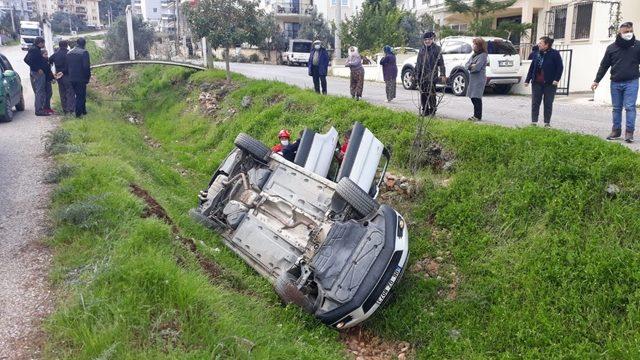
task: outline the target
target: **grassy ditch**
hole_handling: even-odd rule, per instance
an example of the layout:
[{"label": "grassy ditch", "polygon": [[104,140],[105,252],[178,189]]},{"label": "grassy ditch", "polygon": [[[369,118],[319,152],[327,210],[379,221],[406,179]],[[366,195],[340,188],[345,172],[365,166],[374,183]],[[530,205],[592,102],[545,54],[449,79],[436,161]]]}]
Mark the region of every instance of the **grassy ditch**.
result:
[{"label": "grassy ditch", "polygon": [[[283,84],[235,77],[232,86],[222,84],[223,72],[198,72],[153,66],[127,71],[103,70],[98,73],[100,84],[91,94],[90,115],[83,120],[69,119],[49,139],[48,148],[56,154],[60,167],[47,178],[59,183],[54,196],[55,235],[50,239],[56,254],[53,279],[63,290],[64,298],[47,325],[49,337],[46,353],[50,358],[211,358],[332,359],[364,354],[364,347],[393,348],[392,354],[420,358],[521,358],[594,357],[633,358],[639,355],[637,324],[640,319],[640,243],[640,158],[625,148],[593,138],[537,128],[510,129],[457,122],[435,122],[430,125],[433,142],[456,159],[448,170],[427,166],[413,174],[406,168],[417,117],[342,98],[324,97]],[[393,198],[410,220],[411,263],[393,301],[360,330],[341,335],[325,327],[295,307],[283,308],[268,284],[225,247],[217,236],[192,222],[186,214],[196,203],[195,195],[207,182],[212,171],[230,149],[237,132],[246,132],[270,144],[280,128],[325,130],[330,126],[345,131],[355,121],[361,121],[393,149],[393,172],[416,178],[421,190],[411,197]],[[354,337],[367,343],[353,345]]]}]

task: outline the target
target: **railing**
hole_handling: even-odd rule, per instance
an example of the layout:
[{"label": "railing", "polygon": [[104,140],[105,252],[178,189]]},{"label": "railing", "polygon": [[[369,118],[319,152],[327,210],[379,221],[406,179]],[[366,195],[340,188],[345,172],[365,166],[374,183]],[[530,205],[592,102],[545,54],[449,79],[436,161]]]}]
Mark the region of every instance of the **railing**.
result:
[{"label": "railing", "polygon": [[302,15],[311,15],[314,7],[310,2],[293,0],[291,1],[279,1],[272,4],[273,12],[277,15],[293,14]]}]

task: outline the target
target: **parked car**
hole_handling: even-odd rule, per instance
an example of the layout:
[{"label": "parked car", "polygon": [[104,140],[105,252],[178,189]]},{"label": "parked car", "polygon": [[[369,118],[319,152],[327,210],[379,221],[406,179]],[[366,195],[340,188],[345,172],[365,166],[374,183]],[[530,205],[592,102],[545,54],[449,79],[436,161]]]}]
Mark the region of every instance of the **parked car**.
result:
[{"label": "parked car", "polygon": [[234,141],[236,146],[213,174],[207,188],[199,193],[199,206],[191,211],[191,216],[202,224],[219,233],[228,247],[273,284],[277,293],[284,302],[296,304],[328,325],[340,329],[351,327],[367,319],[388,299],[390,291],[400,280],[408,260],[408,230],[403,217],[390,206],[379,204],[375,199],[391,156],[379,140],[361,124],[355,123],[348,147],[338,171],[334,171],[337,161],[333,159],[339,134],[333,127],[326,135],[305,129],[293,163],[272,152],[264,144],[241,132]]},{"label": "parked car", "polygon": [[283,61],[286,65],[302,65],[307,66],[312,46],[312,41],[303,39],[290,39],[289,44],[287,51],[283,53],[282,57]]},{"label": "parked car", "polygon": [[14,70],[7,58],[4,55],[0,54],[0,70],[2,74],[2,86],[0,90],[0,122],[10,122],[13,118],[13,107],[17,111],[24,111],[25,107],[25,103],[23,94],[23,90],[20,76]]},{"label": "parked car", "polygon": [[[487,66],[487,87],[491,87],[497,94],[508,94],[514,84],[518,84],[521,79],[520,72],[521,60],[517,50],[509,40],[493,37],[482,37],[487,41],[489,57],[489,62]],[[447,85],[455,95],[460,96],[466,95],[469,74],[464,65],[473,54],[473,37],[463,36],[453,36],[445,38],[441,41],[442,53],[447,73]],[[416,89],[414,70],[417,59],[417,55],[404,61],[401,72],[403,87],[408,90]]]}]

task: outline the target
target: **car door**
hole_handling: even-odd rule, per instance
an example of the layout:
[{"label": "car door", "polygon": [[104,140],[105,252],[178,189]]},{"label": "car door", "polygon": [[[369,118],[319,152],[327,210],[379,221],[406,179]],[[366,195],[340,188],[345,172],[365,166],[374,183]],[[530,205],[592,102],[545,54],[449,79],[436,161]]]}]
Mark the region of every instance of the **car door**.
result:
[{"label": "car door", "polygon": [[447,77],[450,77],[451,73],[455,68],[460,66],[464,67],[472,50],[471,46],[463,41],[457,40],[451,40],[443,42],[442,52],[446,70],[447,72]]},{"label": "car door", "polygon": [[[22,91],[21,80],[19,76],[16,72],[14,77],[8,79],[4,79],[3,82],[6,82],[5,87],[5,91],[10,94],[13,103],[17,103],[19,101]],[[0,65],[2,69],[3,74],[5,70],[11,70],[15,71],[12,66],[8,60],[5,56],[0,54]]]}]

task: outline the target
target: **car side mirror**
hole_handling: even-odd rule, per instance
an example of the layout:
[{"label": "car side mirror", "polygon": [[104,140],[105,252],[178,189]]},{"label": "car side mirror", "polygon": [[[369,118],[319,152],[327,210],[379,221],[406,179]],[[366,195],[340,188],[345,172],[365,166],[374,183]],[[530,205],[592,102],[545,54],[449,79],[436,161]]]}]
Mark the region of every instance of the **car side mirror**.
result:
[{"label": "car side mirror", "polygon": [[11,78],[16,76],[16,75],[15,71],[11,70],[5,70],[3,74],[3,77],[7,78]]}]

